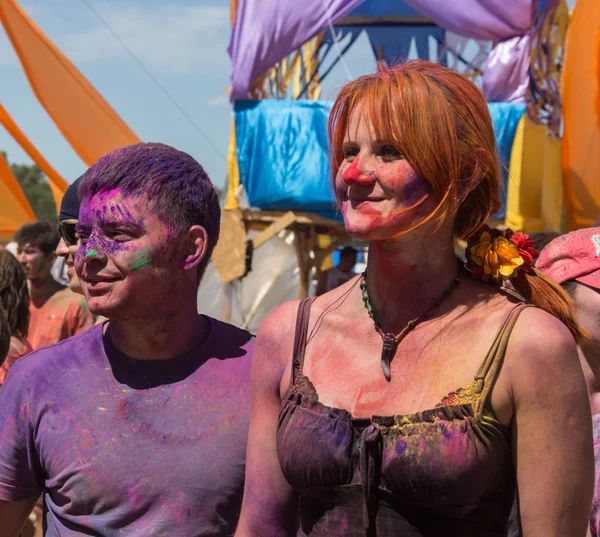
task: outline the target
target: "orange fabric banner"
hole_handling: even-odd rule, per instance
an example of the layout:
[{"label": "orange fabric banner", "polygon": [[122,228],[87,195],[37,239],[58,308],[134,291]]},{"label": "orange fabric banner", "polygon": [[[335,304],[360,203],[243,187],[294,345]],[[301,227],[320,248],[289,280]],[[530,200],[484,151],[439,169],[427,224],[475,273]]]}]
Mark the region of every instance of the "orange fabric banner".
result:
[{"label": "orange fabric banner", "polygon": [[562,159],[565,225],[568,231],[593,226],[600,215],[600,0],[577,0],[571,19],[566,42],[566,55],[563,79],[563,106],[564,128]]},{"label": "orange fabric banner", "polygon": [[10,242],[15,231],[25,223],[35,221],[36,217],[18,182],[7,163],[2,153],[0,151],[0,242]]},{"label": "orange fabric banner", "polygon": [[58,214],[61,201],[68,184],[48,162],[28,139],[15,123],[4,107],[0,103],[0,122],[7,130],[41,170],[45,175],[52,193]]},{"label": "orange fabric banner", "polygon": [[0,0],[0,19],[19,57],[28,79],[36,96],[66,139],[84,162],[90,166],[99,158],[117,148],[136,143],[140,140],[90,83],[70,61],[27,15],[14,0]]}]

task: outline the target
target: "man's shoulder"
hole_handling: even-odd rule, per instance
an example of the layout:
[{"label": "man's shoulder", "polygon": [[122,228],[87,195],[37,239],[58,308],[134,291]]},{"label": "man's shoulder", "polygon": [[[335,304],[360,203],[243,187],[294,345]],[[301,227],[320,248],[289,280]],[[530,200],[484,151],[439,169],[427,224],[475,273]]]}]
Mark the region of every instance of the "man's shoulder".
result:
[{"label": "man's shoulder", "polygon": [[15,375],[19,374],[31,378],[39,373],[44,376],[47,376],[49,370],[53,368],[53,375],[57,373],[55,368],[68,368],[72,367],[72,358],[79,356],[82,352],[86,352],[86,361],[90,361],[96,347],[99,352],[102,350],[102,343],[100,335],[102,327],[98,324],[86,331],[57,343],[34,351],[17,360],[9,372]]},{"label": "man's shoulder", "polygon": [[207,316],[203,316],[209,320],[211,332],[210,337],[218,338],[223,343],[229,343],[233,345],[244,347],[249,346],[253,346],[254,342],[255,336],[248,331],[226,322]]},{"label": "man's shoulder", "polygon": [[251,359],[253,352],[255,340],[255,336],[246,330],[211,317],[205,316],[210,322],[210,333],[208,342],[212,352],[216,358],[244,358]]}]

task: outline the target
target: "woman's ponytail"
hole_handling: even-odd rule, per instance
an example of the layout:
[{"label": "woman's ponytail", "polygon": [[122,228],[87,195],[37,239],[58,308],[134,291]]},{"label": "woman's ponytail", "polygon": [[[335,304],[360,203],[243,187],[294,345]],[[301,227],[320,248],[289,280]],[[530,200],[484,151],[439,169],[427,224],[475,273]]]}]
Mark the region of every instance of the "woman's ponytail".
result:
[{"label": "woman's ponytail", "polygon": [[577,343],[588,336],[578,323],[572,298],[560,285],[535,268],[533,263],[539,254],[528,235],[520,232],[516,233],[509,229],[491,228],[485,225],[467,240],[465,251],[466,266],[474,279],[499,285],[509,282],[515,290],[527,301],[557,318],[568,327]]},{"label": "woman's ponytail", "polygon": [[519,294],[529,302],[557,318],[569,329],[577,343],[589,336],[577,321],[575,310],[573,301],[569,294],[565,291],[556,283],[541,272],[532,267],[529,273],[521,271],[511,280],[511,284]]}]

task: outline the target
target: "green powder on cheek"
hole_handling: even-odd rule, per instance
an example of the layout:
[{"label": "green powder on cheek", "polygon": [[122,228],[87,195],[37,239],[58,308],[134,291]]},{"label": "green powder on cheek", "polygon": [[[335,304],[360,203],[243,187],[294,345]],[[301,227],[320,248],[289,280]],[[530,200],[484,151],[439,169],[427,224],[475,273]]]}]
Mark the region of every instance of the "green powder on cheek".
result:
[{"label": "green powder on cheek", "polygon": [[133,270],[138,270],[147,265],[151,263],[153,259],[150,255],[153,249],[149,248],[140,252],[138,257],[136,261],[131,264],[130,267]]},{"label": "green powder on cheek", "polygon": [[92,249],[87,253],[85,257],[91,257],[98,256],[98,251],[94,249]]}]

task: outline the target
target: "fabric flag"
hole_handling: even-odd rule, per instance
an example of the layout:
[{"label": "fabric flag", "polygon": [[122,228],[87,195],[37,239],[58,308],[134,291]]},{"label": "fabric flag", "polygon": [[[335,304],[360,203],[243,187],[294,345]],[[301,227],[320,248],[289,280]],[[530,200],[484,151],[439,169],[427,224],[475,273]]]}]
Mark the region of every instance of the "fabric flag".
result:
[{"label": "fabric flag", "polygon": [[565,225],[568,231],[596,225],[600,216],[600,3],[596,0],[577,0],[572,16],[566,42],[566,58],[563,76],[563,112],[564,130],[562,150],[562,158]]},{"label": "fabric flag", "polygon": [[[500,2],[496,0],[462,0],[458,2],[450,2],[446,0],[404,0],[411,6],[443,28],[463,36],[483,40],[491,40],[496,44],[490,53],[483,76],[482,90],[488,102],[524,102],[529,82],[528,72],[530,60],[530,33],[533,24],[534,0],[515,0]],[[560,0],[544,0],[542,8],[546,10],[554,9]]]},{"label": "fabric flag", "polygon": [[19,128],[2,105],[0,103],[0,124],[4,126],[8,132],[45,174],[54,200],[57,212],[58,213],[62,197],[68,186],[68,184],[47,161]]},{"label": "fabric flag", "polygon": [[363,0],[239,0],[236,17],[228,52],[231,58],[231,101],[247,98],[250,85],[253,79],[262,74],[314,36],[326,30],[364,1]]},{"label": "fabric flag", "polygon": [[0,152],[0,242],[10,242],[16,230],[24,224],[36,220],[35,215],[29,203],[19,185],[17,180],[11,170],[2,152]]},{"label": "fabric flag", "polygon": [[90,166],[99,158],[117,148],[136,143],[140,140],[90,83],[70,61],[34,23],[14,0],[0,0],[0,19],[15,49],[34,92],[40,102],[71,146],[85,163]]}]

